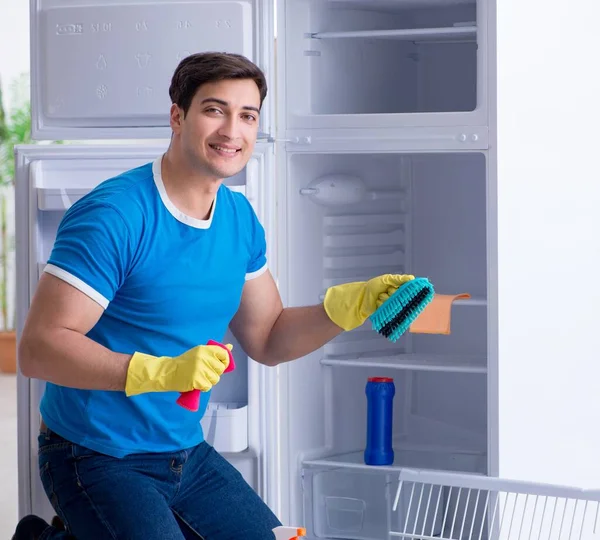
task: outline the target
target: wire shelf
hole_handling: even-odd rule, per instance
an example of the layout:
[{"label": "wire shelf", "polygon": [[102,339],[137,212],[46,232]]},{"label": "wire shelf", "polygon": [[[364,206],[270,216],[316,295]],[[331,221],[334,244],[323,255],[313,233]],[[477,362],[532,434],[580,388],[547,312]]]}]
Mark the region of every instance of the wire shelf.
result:
[{"label": "wire shelf", "polygon": [[399,475],[399,482],[393,507],[398,528],[389,532],[391,537],[408,539],[433,540],[584,540],[600,539],[599,529],[600,492],[554,485],[505,480],[484,476],[403,469]]}]

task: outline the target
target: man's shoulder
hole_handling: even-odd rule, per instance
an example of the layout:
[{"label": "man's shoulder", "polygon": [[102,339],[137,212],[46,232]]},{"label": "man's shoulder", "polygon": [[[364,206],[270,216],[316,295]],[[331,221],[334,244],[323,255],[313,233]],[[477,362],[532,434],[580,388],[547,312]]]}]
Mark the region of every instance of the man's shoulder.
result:
[{"label": "man's shoulder", "polygon": [[89,201],[116,205],[134,202],[147,196],[150,190],[154,186],[152,167],[152,163],[147,163],[139,167],[130,169],[102,182],[91,191],[87,197]]},{"label": "man's shoulder", "polygon": [[253,206],[246,196],[244,192],[224,185],[222,185],[219,195],[227,198],[230,203],[231,210],[245,219],[252,221],[257,218]]}]

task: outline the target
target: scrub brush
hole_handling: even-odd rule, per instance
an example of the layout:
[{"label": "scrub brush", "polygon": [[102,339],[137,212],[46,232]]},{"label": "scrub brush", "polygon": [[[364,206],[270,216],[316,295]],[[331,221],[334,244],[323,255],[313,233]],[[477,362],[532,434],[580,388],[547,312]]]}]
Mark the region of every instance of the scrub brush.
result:
[{"label": "scrub brush", "polygon": [[406,332],[412,323],[421,313],[434,297],[434,288],[427,278],[416,278],[400,286],[394,294],[381,305],[370,317],[373,329],[392,342],[396,342],[400,336]]}]

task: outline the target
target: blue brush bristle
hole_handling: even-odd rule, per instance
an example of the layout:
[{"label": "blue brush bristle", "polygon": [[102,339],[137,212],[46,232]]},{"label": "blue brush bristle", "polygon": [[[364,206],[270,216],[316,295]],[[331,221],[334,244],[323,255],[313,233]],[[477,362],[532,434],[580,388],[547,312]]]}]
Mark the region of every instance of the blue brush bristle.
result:
[{"label": "blue brush bristle", "polygon": [[374,330],[394,343],[400,336],[406,332],[414,320],[418,317],[425,307],[434,298],[434,288],[427,278],[416,278],[403,285],[371,315],[370,319]]}]

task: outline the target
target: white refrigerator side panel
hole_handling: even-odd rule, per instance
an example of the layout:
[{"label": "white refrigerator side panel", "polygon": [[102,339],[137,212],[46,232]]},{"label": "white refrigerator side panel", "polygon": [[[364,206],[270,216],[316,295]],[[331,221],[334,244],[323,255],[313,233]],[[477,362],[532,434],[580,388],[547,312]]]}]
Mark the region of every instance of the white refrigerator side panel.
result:
[{"label": "white refrigerator side panel", "polygon": [[[598,417],[600,419],[598,329],[598,308],[600,293],[594,281],[600,264],[598,236],[600,229],[597,127],[600,123],[600,80],[592,66],[597,64],[597,22],[600,18],[600,4],[595,0],[573,0],[567,9],[550,9],[545,1],[502,0],[498,2],[497,120],[499,352],[497,390],[499,397],[498,472],[501,477],[597,488],[600,484]],[[576,55],[567,44],[576,43]]]},{"label": "white refrigerator side panel", "polygon": [[[19,276],[17,287],[17,334],[20,338],[30,302],[54,241],[56,229],[65,209],[104,179],[154,159],[166,149],[166,144],[140,146],[23,146],[17,148],[16,214],[17,252],[17,272]],[[242,409],[208,411],[203,423],[206,437],[244,476],[262,496],[267,490],[267,431],[264,426],[269,400],[267,387],[269,375],[264,367],[245,357],[231,334],[228,339],[236,346],[238,370],[222,380],[213,393],[210,403],[242,403]],[[44,389],[43,381],[25,378],[18,373],[19,516],[32,512],[47,517],[53,515],[40,481],[37,460],[37,440],[40,420],[39,405]],[[255,152],[246,169],[224,182],[233,190],[245,193],[265,227],[273,261],[277,261],[269,209],[273,207],[268,193],[272,176],[272,144],[256,144]]]}]

